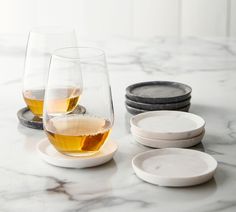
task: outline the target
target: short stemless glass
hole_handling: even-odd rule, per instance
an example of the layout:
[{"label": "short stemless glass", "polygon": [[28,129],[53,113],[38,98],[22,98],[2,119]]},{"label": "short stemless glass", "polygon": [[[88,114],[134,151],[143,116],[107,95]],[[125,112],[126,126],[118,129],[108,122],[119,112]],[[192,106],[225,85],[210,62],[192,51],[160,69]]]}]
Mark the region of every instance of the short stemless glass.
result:
[{"label": "short stemless glass", "polygon": [[[81,47],[73,47],[71,48],[64,48],[55,51],[52,57],[50,67],[44,102],[44,114],[43,119],[44,129],[51,144],[61,153],[72,156],[86,156],[91,155],[99,151],[108,137],[112,127],[114,118],[113,106],[105,55],[103,51],[95,48]],[[83,83],[83,91],[80,97],[80,104],[85,107],[86,111],[85,114],[69,114],[65,106],[62,111],[62,107],[59,111],[54,104],[55,99],[58,101],[67,97],[68,105],[76,95],[70,93],[66,96],[61,97],[60,89],[66,87],[76,91],[80,89],[81,85],[76,79],[80,79],[80,73],[82,73]],[[62,71],[64,75],[60,75]]]},{"label": "short stemless glass", "polygon": [[77,40],[75,31],[73,29],[69,29],[62,27],[39,27],[33,29],[29,34],[26,52],[23,83],[23,96],[26,104],[33,114],[38,117],[42,117],[43,111],[43,102],[45,89],[45,85],[48,72],[51,55],[53,51],[60,48],[73,46],[77,46]]}]

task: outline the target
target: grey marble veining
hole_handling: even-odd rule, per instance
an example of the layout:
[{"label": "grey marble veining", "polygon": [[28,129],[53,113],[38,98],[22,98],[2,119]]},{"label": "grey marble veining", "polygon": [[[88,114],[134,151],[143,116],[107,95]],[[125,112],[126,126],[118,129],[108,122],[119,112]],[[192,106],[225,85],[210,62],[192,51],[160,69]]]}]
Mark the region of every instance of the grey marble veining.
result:
[{"label": "grey marble veining", "polygon": [[[102,166],[82,170],[58,168],[48,165],[39,158],[35,149],[38,142],[46,135],[41,131],[26,128],[18,124],[16,113],[24,104],[21,93],[21,80],[24,58],[24,53],[26,38],[15,35],[11,36],[0,36],[0,66],[1,70],[0,85],[1,102],[0,107],[0,146],[0,211],[42,211],[73,212],[80,211],[84,212],[91,211],[168,211],[187,212],[236,211],[236,72],[236,40],[229,40],[225,38],[196,38],[192,37],[181,39],[155,37],[151,39],[143,39],[115,38],[94,44],[107,52],[111,84],[115,109],[115,123],[111,137],[119,146],[119,150],[112,161]],[[150,149],[135,142],[129,131],[129,119],[131,115],[126,112],[124,102],[125,89],[129,84],[149,80],[162,80],[177,81],[188,84],[193,88],[191,112],[201,115],[206,121],[206,134],[202,143],[194,148],[211,154],[218,161],[219,166],[213,180],[203,185],[186,188],[163,188],[145,183],[136,177],[131,166],[131,158],[138,153]],[[89,44],[85,40],[83,44]]]}]

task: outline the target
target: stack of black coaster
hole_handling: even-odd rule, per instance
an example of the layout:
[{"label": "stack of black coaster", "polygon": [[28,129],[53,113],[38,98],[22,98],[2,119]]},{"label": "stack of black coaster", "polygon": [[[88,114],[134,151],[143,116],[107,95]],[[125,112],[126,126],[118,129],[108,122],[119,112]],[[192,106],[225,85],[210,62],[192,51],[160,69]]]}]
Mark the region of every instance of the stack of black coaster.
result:
[{"label": "stack of black coaster", "polygon": [[134,115],[144,112],[150,111],[161,110],[170,110],[183,111],[188,112],[190,107],[191,94],[192,90],[190,86],[181,83],[168,81],[152,81],[148,82],[143,82],[130,85],[126,89],[126,100],[125,104],[128,112]]}]

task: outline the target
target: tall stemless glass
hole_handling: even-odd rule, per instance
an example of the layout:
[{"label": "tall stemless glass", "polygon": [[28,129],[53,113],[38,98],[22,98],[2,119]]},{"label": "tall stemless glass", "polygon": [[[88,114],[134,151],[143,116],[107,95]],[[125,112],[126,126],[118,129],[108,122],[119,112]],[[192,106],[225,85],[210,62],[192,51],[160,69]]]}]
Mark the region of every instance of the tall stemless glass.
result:
[{"label": "tall stemless glass", "polygon": [[[43,119],[44,129],[49,140],[54,147],[61,153],[72,156],[87,156],[98,152],[108,137],[112,127],[114,118],[113,106],[105,55],[103,51],[95,48],[81,47],[73,47],[71,48],[65,48],[57,50],[53,53],[51,61],[48,79],[45,96],[44,107],[44,114]],[[67,87],[71,90],[76,91],[75,93],[80,93],[79,91],[81,86],[80,77],[80,73],[82,73],[83,83],[83,91],[80,97],[80,104],[85,107],[86,111],[85,114],[72,114],[67,111],[68,106],[73,102],[75,97],[74,92],[68,92],[63,95],[59,91],[63,88]],[[57,107],[55,107],[55,99],[59,101],[67,99],[68,105],[66,105],[58,111]]]},{"label": "tall stemless glass", "polygon": [[33,114],[38,117],[42,117],[43,111],[43,104],[45,88],[46,78],[48,73],[50,60],[52,52],[60,48],[73,46],[77,46],[77,40],[75,31],[73,29],[69,29],[62,27],[39,27],[33,29],[29,34],[26,52],[23,82],[23,96],[26,104]]}]

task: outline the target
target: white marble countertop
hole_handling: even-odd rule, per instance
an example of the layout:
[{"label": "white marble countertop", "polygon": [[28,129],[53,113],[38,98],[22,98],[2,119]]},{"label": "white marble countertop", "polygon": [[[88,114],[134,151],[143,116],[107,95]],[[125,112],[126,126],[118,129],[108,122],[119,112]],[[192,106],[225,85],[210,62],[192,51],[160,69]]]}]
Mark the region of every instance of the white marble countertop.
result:
[{"label": "white marble countertop", "polygon": [[[203,212],[218,211],[236,211],[236,40],[204,38],[166,39],[157,37],[148,40],[136,39],[114,38],[104,42],[99,42],[96,44],[107,51],[115,111],[115,123],[111,138],[119,144],[119,150],[112,161],[100,167],[85,169],[67,169],[54,167],[47,164],[39,158],[35,149],[38,142],[45,137],[44,132],[26,128],[18,123],[16,112],[25,105],[21,95],[21,79],[24,57],[25,39],[17,36],[1,35],[0,40],[0,94],[1,98],[0,111],[0,201],[0,211],[22,211],[26,212],[49,211],[65,212],[86,211],[174,211],[180,212],[199,211]],[[131,83],[148,80],[173,80],[189,84],[193,88],[191,112],[201,115],[206,121],[206,134],[201,144],[196,147],[212,155],[219,163],[214,179],[203,185],[186,188],[164,188],[148,184],[137,178],[131,166],[131,160],[134,155],[149,149],[136,143],[130,134],[128,121],[130,116],[125,109],[124,103],[125,87]]]}]

